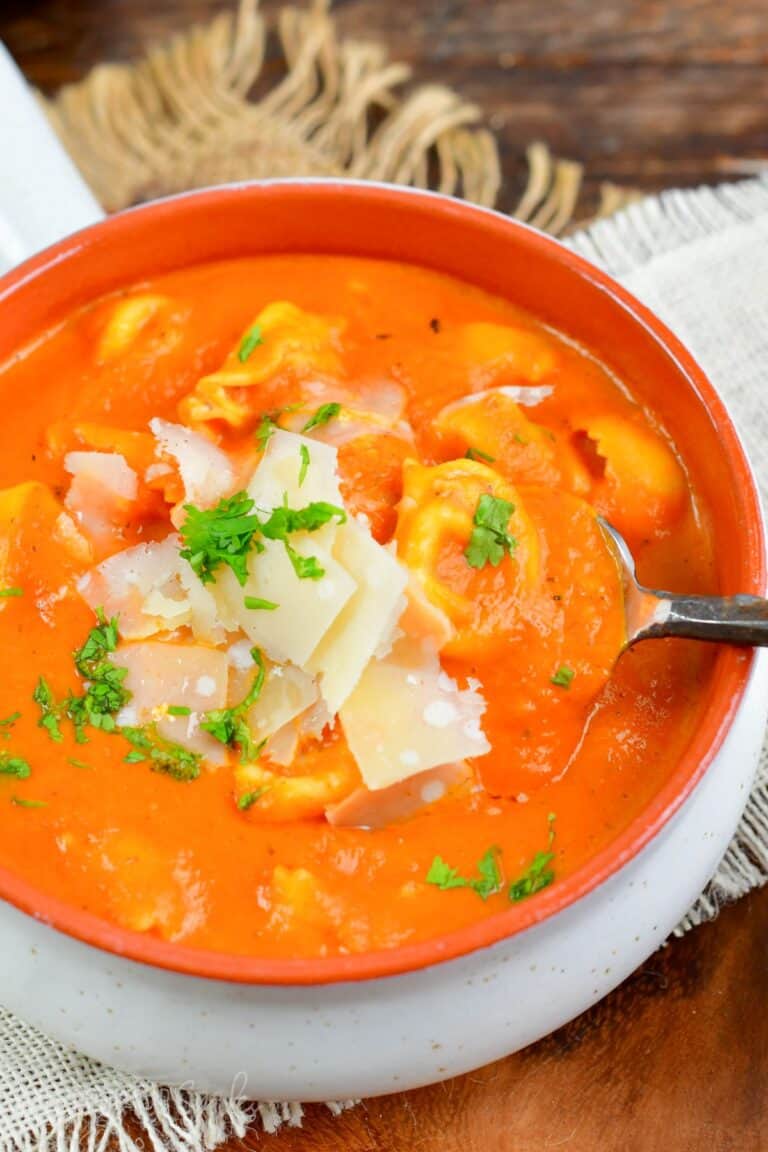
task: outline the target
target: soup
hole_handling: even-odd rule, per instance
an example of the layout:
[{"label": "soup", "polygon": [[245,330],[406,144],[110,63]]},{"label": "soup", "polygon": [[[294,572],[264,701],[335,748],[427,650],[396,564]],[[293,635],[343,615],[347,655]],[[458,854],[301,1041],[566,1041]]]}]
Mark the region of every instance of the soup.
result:
[{"label": "soup", "polygon": [[596,358],[506,302],[426,269],[361,259],[282,255],[204,265],[157,278],[95,302],[21,352],[0,371],[7,419],[0,430],[0,648],[5,670],[0,692],[0,863],[55,896],[123,927],[201,948],[267,957],[316,957],[383,949],[431,938],[530,899],[581,867],[635,819],[669,776],[701,714],[714,653],[683,641],[655,641],[625,652],[620,574],[596,518],[601,513],[626,536],[645,584],[705,593],[716,587],[707,510],[665,429]]}]

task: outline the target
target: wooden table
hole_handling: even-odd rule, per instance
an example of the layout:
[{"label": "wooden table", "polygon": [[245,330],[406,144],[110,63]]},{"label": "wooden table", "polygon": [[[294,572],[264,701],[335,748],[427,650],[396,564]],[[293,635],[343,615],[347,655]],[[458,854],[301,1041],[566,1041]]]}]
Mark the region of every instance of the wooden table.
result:
[{"label": "wooden table", "polygon": [[[514,1057],[444,1085],[367,1103],[335,1120],[322,1108],[309,1108],[304,1130],[286,1130],[271,1138],[249,1135],[248,1144],[281,1152],[344,1149],[348,1152],[546,1152],[702,1152],[766,1152],[768,1141],[768,890],[725,911],[720,919],[662,950],[610,997],[555,1035]],[[650,189],[723,179],[749,169],[748,161],[768,158],[768,8],[763,0],[411,0],[346,0],[337,4],[339,24],[346,32],[383,39],[396,57],[413,63],[418,77],[448,82],[485,107],[502,146],[506,186],[501,206],[510,207],[523,180],[522,149],[531,138],[544,138],[556,152],[587,163],[587,194],[593,203],[603,179]],[[6,0],[0,9],[0,33],[32,81],[49,91],[105,58],[130,58],[150,41],[191,20],[205,19],[222,5],[205,0]]]}]

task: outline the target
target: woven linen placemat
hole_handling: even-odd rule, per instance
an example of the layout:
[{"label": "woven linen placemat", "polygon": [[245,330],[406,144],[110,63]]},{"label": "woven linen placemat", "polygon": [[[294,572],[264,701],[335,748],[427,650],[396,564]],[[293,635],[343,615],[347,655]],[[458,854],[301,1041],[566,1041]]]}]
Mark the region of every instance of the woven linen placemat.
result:
[{"label": "woven linen placemat", "polygon": [[[494,203],[499,181],[496,147],[491,135],[478,126],[481,114],[449,91],[429,85],[400,98],[394,91],[407,77],[407,68],[388,62],[381,47],[339,41],[323,4],[304,12],[286,8],[280,15],[280,34],[287,67],[286,78],[254,104],[247,99],[263,61],[265,29],[253,0],[244,0],[239,9],[152,52],[135,66],[104,65],[46,105],[52,122],[104,205],[113,208],[188,186],[256,175],[354,175],[436,186],[488,205]],[[606,187],[602,211],[631,206],[571,237],[568,244],[618,277],[683,339],[729,404],[755,464],[763,497],[768,496],[768,212],[768,182],[754,181],[689,192],[671,192],[634,203],[637,195]],[[0,1008],[0,1152],[120,1148],[120,1152],[209,1150],[256,1122],[269,1132],[301,1121],[301,1104],[245,1102],[234,1085],[230,1099],[207,1097],[190,1089],[168,1088],[100,1065],[50,1040]],[[768,881],[768,755],[764,748],[758,775],[739,829],[709,886],[679,925],[677,935],[714,916],[721,905]],[[557,234],[567,229],[576,208],[581,166],[553,160],[543,145],[529,149],[529,179],[518,214]],[[328,1104],[336,1112],[350,1102]]]}]

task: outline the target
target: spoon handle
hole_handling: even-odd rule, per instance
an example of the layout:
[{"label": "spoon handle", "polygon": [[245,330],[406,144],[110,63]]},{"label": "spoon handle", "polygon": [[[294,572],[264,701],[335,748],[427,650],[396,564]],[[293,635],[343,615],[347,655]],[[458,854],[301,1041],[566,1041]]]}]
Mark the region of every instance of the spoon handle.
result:
[{"label": "spoon handle", "polygon": [[652,617],[634,636],[635,640],[655,637],[672,636],[750,646],[768,646],[768,600],[752,595],[736,595],[728,597],[714,597],[653,592],[658,605]]}]

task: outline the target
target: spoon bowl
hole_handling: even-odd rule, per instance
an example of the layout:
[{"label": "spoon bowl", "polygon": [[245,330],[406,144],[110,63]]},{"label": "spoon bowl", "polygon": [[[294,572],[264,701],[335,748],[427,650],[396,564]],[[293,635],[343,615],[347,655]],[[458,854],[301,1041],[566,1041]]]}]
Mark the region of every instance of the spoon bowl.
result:
[{"label": "spoon bowl", "polygon": [[736,595],[725,597],[680,594],[646,588],[637,581],[634,558],[627,543],[619,531],[601,516],[597,520],[618,564],[621,576],[624,599],[626,630],[625,648],[642,640],[672,636],[755,647],[768,646],[768,600],[754,595]]}]

